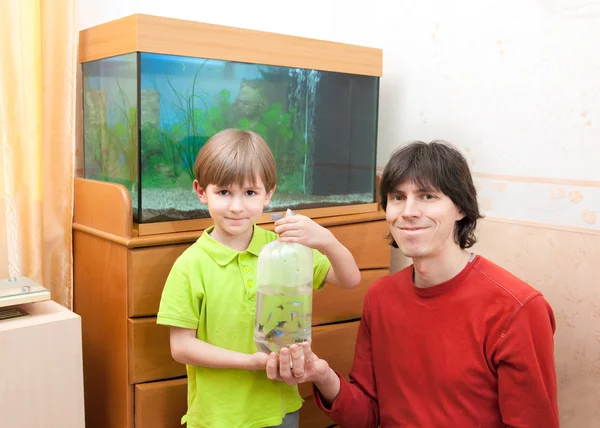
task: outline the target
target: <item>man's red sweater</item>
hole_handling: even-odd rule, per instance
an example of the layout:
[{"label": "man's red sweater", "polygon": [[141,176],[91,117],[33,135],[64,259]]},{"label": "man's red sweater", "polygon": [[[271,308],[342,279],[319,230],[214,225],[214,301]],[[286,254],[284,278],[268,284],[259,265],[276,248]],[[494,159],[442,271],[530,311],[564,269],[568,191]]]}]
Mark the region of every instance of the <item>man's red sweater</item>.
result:
[{"label": "man's red sweater", "polygon": [[441,427],[537,427],[550,428],[559,427],[553,339],[555,321],[552,309],[539,292],[490,261],[477,255],[454,279],[430,288],[417,288],[412,281],[413,266],[377,281],[370,288],[365,298],[362,319],[358,334],[354,363],[349,383],[340,376],[341,390],[330,410],[325,409],[315,388],[315,398],[318,404],[342,428]]}]

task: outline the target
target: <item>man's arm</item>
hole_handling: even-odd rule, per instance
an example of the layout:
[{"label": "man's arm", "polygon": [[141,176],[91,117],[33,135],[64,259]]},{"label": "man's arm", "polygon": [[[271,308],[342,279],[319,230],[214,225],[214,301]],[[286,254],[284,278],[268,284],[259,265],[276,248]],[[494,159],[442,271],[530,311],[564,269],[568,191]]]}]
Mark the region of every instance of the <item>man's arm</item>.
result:
[{"label": "man's arm", "polygon": [[339,373],[333,373],[338,380],[339,386],[337,396],[332,400],[334,382],[332,377],[328,376],[329,382],[325,384],[314,382],[314,397],[317,405],[335,421],[340,426],[352,428],[375,428],[379,426],[380,422],[376,383],[373,366],[370,326],[370,313],[369,294],[364,298],[363,313],[358,332],[352,369],[349,375],[350,382],[346,381]]},{"label": "man's arm", "polygon": [[503,421],[508,427],[559,427],[556,378],[553,335],[555,330],[555,319],[551,308],[541,295],[536,295],[525,303],[503,335],[493,358],[498,373],[499,405]]}]

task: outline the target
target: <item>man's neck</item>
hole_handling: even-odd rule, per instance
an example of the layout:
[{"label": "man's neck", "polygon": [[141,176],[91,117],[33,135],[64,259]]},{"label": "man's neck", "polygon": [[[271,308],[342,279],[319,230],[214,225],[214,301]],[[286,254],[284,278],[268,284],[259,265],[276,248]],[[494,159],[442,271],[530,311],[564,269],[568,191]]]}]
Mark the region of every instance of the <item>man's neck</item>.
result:
[{"label": "man's neck", "polygon": [[416,286],[424,288],[435,286],[445,282],[453,278],[463,270],[471,258],[471,253],[458,247],[455,247],[435,256],[423,258],[413,258],[414,274],[414,281]]}]

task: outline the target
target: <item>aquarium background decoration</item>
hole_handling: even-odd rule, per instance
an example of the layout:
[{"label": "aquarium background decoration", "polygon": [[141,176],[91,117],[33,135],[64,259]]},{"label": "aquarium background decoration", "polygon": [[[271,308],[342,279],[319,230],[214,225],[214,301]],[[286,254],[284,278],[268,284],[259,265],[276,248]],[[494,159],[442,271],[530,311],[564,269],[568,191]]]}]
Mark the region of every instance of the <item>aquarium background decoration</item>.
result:
[{"label": "aquarium background decoration", "polygon": [[84,177],[123,184],[131,194],[135,223],[147,223],[209,217],[207,207],[200,203],[193,189],[193,165],[198,151],[212,135],[226,128],[250,129],[261,135],[270,147],[276,160],[278,184],[275,194],[267,211],[340,206],[375,202],[375,174],[379,77],[159,54],[136,52],[83,63],[83,97]]}]

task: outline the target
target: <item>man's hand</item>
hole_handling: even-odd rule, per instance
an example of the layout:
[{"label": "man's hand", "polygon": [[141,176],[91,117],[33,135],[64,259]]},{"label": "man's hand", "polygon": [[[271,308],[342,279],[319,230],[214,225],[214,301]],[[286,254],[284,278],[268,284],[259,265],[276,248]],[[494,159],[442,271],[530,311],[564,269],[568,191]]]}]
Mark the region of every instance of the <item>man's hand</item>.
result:
[{"label": "man's hand", "polygon": [[320,359],[313,353],[309,343],[302,343],[302,352],[298,345],[292,345],[290,349],[284,348],[281,349],[279,357],[274,353],[270,353],[266,367],[267,375],[269,379],[283,381],[290,385],[296,385],[301,383],[310,382],[318,384],[324,381],[331,370],[328,363],[324,360]]}]

